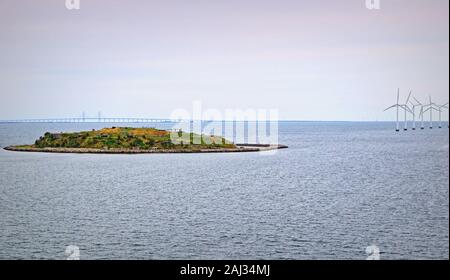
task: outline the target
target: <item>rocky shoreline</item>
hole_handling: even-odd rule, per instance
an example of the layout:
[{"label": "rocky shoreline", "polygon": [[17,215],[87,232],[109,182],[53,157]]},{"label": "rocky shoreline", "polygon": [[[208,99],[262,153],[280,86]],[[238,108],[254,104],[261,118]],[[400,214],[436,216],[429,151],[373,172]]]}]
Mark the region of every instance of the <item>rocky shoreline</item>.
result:
[{"label": "rocky shoreline", "polygon": [[182,153],[225,153],[248,152],[258,152],[289,148],[287,147],[289,146],[281,145],[247,144],[237,144],[235,148],[227,148],[205,149],[194,150],[190,149],[154,149],[150,150],[128,149],[103,149],[81,148],[41,148],[14,146],[5,147],[4,149],[8,151],[23,152],[31,152],[54,153],[66,153],[89,154],[147,154]]}]

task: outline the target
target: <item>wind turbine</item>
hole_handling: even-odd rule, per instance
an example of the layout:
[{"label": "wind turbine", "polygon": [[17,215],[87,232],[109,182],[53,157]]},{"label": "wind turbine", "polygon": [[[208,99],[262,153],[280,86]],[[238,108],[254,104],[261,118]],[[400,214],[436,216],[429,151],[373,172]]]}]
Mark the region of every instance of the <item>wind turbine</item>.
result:
[{"label": "wind turbine", "polygon": [[448,109],[447,105],[449,105],[449,103],[447,103],[443,105],[438,106],[440,105],[437,105],[438,110],[439,114],[439,128],[442,128],[442,112],[444,108],[447,108]]},{"label": "wind turbine", "polygon": [[[420,106],[420,112],[419,116],[421,117],[421,130],[425,129],[424,128],[424,105],[414,97],[412,98],[415,100],[416,104],[415,104],[416,106]],[[414,104],[413,106],[413,110],[414,110]]]},{"label": "wind turbine", "polygon": [[414,116],[414,111],[413,113],[409,107],[408,108],[408,103],[409,103],[411,96],[412,92],[411,90],[406,101],[402,106],[404,110],[404,131],[406,131],[408,130],[408,126],[407,113],[409,112],[413,114]]},{"label": "wind turbine", "polygon": [[[399,132],[400,130],[399,116],[400,108],[404,109],[405,111],[405,130],[407,130],[407,113],[406,111],[410,109],[406,106],[399,103],[400,101],[400,89],[398,89],[397,96],[397,103],[385,109],[384,111],[387,111],[391,109],[396,108],[396,131]],[[409,96],[407,101],[408,102],[410,97]],[[411,96],[411,93],[410,94]]]},{"label": "wind turbine", "polygon": [[422,112],[425,113],[429,111],[430,113],[430,129],[433,129],[433,110],[438,111],[435,107],[436,106],[432,101],[432,99],[430,95],[429,98],[429,102],[431,103],[424,105],[429,108],[427,108],[427,109]]}]

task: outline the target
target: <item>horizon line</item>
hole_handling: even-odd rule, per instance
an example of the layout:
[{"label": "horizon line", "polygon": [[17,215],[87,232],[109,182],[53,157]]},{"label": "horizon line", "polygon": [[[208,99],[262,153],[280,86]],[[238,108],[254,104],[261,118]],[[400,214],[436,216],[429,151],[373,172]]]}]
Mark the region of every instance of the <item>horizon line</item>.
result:
[{"label": "horizon line", "polygon": [[[355,123],[374,122],[382,122],[386,123],[397,122],[394,120],[315,120],[293,119],[267,120],[257,120],[239,119],[235,120],[231,119],[211,120],[189,119],[185,119],[179,120],[167,118],[114,118],[105,117],[101,118],[38,118],[16,119],[0,119],[0,123],[5,124],[30,123],[166,123],[189,122],[196,122],[200,121],[205,122],[351,122]],[[449,122],[449,120],[442,120],[442,122]]]}]

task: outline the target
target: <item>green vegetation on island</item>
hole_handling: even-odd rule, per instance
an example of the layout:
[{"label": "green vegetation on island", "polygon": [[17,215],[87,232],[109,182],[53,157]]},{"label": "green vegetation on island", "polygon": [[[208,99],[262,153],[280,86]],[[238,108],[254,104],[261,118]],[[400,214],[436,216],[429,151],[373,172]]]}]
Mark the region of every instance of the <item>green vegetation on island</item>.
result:
[{"label": "green vegetation on island", "polygon": [[[216,136],[208,136],[191,133],[183,133],[182,131],[174,132],[152,128],[113,127],[99,130],[86,131],[74,133],[52,133],[48,132],[37,140],[34,145],[24,146],[19,146],[22,148],[35,148],[42,149],[47,148],[88,149],[113,150],[181,150],[221,149],[234,149],[236,146],[222,137]],[[184,136],[185,141],[180,141],[180,138],[175,137],[171,137],[171,133],[177,133],[179,137]],[[196,143],[193,138],[197,139]]]}]

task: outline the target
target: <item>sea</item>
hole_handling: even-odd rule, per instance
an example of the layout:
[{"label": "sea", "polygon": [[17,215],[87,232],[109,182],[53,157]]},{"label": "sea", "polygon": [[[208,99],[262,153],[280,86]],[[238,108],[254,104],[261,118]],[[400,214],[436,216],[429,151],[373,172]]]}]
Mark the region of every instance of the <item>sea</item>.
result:
[{"label": "sea", "polygon": [[[273,153],[160,154],[120,155],[25,153],[0,150],[0,259],[66,259],[75,251],[80,259],[134,259],[157,260],[198,259],[305,260],[366,260],[379,251],[379,259],[449,259],[449,132],[447,122],[443,128],[396,132],[392,122],[279,122],[279,142],[290,147]],[[2,123],[0,127],[0,147],[21,144],[31,144],[46,132],[79,131],[126,125],[98,123]],[[168,124],[137,123],[125,126],[168,128]]]}]

